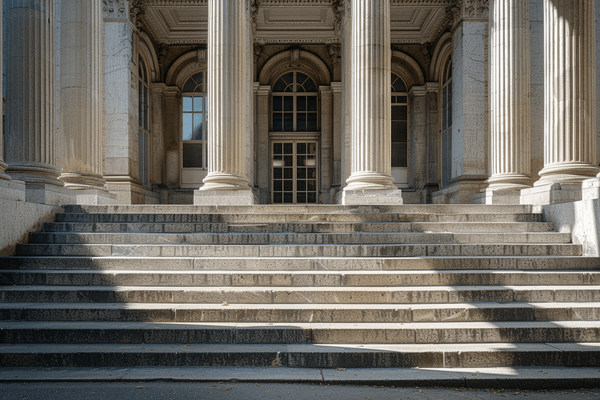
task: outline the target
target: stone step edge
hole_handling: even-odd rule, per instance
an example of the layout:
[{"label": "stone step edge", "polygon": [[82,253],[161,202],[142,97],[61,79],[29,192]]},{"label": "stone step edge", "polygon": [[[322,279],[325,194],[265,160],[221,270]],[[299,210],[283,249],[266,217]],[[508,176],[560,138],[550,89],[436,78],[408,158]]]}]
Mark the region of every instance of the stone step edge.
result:
[{"label": "stone step edge", "polygon": [[397,387],[485,389],[525,389],[529,390],[550,389],[592,389],[600,386],[600,375],[597,368],[551,367],[445,368],[303,368],[281,367],[155,367],[111,368],[68,368],[0,368],[0,383],[65,383],[88,382],[166,382],[197,383],[201,382],[230,383],[259,383],[357,385],[393,386]]},{"label": "stone step edge", "polygon": [[[76,345],[0,345],[1,366],[17,367],[34,366],[50,368],[70,366],[77,367],[154,367],[158,365],[168,367],[195,366],[232,366],[322,368],[354,368],[358,365],[373,367],[421,367],[452,368],[519,366],[524,367],[537,366],[541,377],[545,367],[600,367],[598,343],[541,343],[531,344],[491,343],[476,345],[368,345],[334,344],[322,346],[308,344],[290,345],[240,345],[138,344],[134,345],[90,344],[84,343]],[[57,362],[61,365],[51,365]]]}]

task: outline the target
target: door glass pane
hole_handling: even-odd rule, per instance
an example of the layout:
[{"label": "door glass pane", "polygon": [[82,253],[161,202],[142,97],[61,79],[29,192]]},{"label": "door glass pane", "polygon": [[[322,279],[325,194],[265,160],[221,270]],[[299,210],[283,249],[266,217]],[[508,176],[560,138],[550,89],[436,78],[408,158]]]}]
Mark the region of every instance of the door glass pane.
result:
[{"label": "door glass pane", "polygon": [[202,140],[203,134],[203,123],[202,119],[203,115],[200,113],[195,113],[194,116],[194,128],[192,140]]},{"label": "door glass pane", "polygon": [[287,114],[284,114],[284,127],[283,131],[288,132],[292,132],[293,130],[293,114],[291,113]]},{"label": "door glass pane", "polygon": [[183,168],[202,168],[203,164],[203,143],[183,143]]},{"label": "door glass pane", "polygon": [[194,97],[194,111],[198,112],[202,112],[203,110],[203,97]]},{"label": "door glass pane", "polygon": [[186,141],[192,140],[193,126],[193,114],[191,113],[184,113],[183,116],[183,140]]},{"label": "door glass pane", "polygon": [[183,100],[183,111],[185,112],[189,112],[193,111],[193,106],[192,108],[193,102],[193,98],[191,97],[184,97]]},{"label": "door glass pane", "polygon": [[306,113],[298,113],[297,116],[297,131],[301,132],[305,132],[307,129],[307,123],[306,119],[307,115]]}]

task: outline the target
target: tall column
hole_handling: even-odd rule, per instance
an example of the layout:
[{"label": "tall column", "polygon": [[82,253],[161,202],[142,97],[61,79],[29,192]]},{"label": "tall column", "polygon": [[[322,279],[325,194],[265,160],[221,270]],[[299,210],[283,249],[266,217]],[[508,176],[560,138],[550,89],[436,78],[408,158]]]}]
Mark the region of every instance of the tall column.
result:
[{"label": "tall column", "polygon": [[[3,160],[4,154],[4,139],[3,124],[0,123],[0,180],[8,180],[12,179],[7,175],[3,173],[7,167]],[[1,49],[2,43],[2,22],[3,4],[3,0],[0,0],[0,66],[2,66],[2,53]],[[2,97],[2,79],[0,79],[0,100]],[[2,101],[0,101],[0,108],[2,105]]]},{"label": "tall column", "polygon": [[195,204],[253,204],[253,196],[246,173],[246,144],[247,114],[250,110],[247,77],[248,60],[251,55],[247,43],[247,36],[249,32],[249,13],[247,1],[233,0],[209,0],[208,53],[208,133],[207,138],[208,174],[201,189],[195,193]]},{"label": "tall column", "polygon": [[351,136],[352,168],[342,199],[342,204],[402,204],[401,193],[393,184],[391,173],[391,98],[390,94],[391,74],[390,0],[353,0],[352,5],[352,44],[353,60],[351,69],[352,93],[352,128]]},{"label": "tall column", "polygon": [[529,1],[515,0],[492,0],[490,6],[490,81],[491,171],[492,175],[487,181],[489,190],[514,190],[518,197],[518,190],[530,187],[533,183],[530,174],[530,72]]},{"label": "tall column", "polygon": [[577,183],[598,173],[596,162],[596,131],[595,38],[595,0],[544,0],[545,72],[545,114],[544,167],[540,174],[541,178],[534,186],[541,186],[557,183]]},{"label": "tall column", "polygon": [[103,33],[103,21],[101,0],[62,0],[61,11],[61,56],[60,89],[62,138],[64,143],[61,147],[61,167],[62,173],[59,179],[65,183],[65,187],[73,189],[104,188],[105,182],[103,176],[103,99],[102,95],[104,74]]},{"label": "tall column", "polygon": [[6,161],[8,165],[7,171],[12,178],[27,182],[62,186],[62,182],[56,179],[59,175],[56,156],[56,137],[57,133],[55,109],[56,80],[55,73],[55,0],[26,1],[16,0],[7,0],[5,9],[6,33],[6,91],[7,98],[6,111]]}]

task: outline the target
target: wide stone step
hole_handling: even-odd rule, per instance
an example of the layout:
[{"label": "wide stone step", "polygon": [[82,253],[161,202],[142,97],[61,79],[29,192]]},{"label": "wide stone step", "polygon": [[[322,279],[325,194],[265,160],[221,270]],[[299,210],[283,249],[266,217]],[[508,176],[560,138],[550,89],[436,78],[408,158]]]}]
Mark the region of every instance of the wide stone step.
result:
[{"label": "wide stone step", "polygon": [[579,256],[583,253],[581,246],[573,244],[438,244],[336,245],[185,245],[178,244],[162,245],[61,244],[18,244],[17,249],[17,256],[93,256],[148,257],[437,257],[460,256]]},{"label": "wide stone step", "polygon": [[403,367],[471,368],[532,366],[545,367],[600,367],[600,343],[579,343],[525,344],[491,343],[487,344],[417,345],[364,345],[336,344],[322,345],[306,344],[284,345],[196,344],[126,344],[122,345],[108,344],[66,344],[58,345],[32,344],[0,345],[0,367],[78,367],[171,367],[214,366],[325,368],[380,368]]},{"label": "wide stone step", "polygon": [[437,223],[421,222],[410,223],[406,222],[390,223],[383,222],[363,223],[328,222],[306,223],[85,223],[62,222],[58,223],[44,223],[44,232],[128,233],[346,233],[369,232],[443,232],[512,233],[537,232],[550,232],[554,230],[554,223],[538,222],[521,223],[513,222],[500,223],[486,222],[475,222],[455,223],[441,222]]},{"label": "wide stone step", "polygon": [[410,222],[449,223],[484,223],[543,222],[543,214],[521,213],[481,213],[477,214],[465,213],[454,213],[438,214],[427,212],[411,214],[399,213],[340,213],[336,214],[302,213],[293,212],[288,214],[284,213],[230,214],[147,214],[139,213],[121,214],[117,213],[105,214],[94,214],[80,213],[56,214],[56,222],[83,223],[257,223],[261,224],[268,223],[377,223],[406,223]]},{"label": "wide stone step", "polygon": [[166,244],[234,245],[303,244],[324,244],[328,245],[347,244],[448,244],[515,244],[550,243],[565,244],[571,242],[571,234],[551,232],[537,233],[389,233],[255,233],[220,234],[193,233],[189,234],[170,233],[58,233],[37,232],[31,233],[29,243],[34,244]]},{"label": "wide stone step", "polygon": [[283,324],[271,323],[164,323],[130,322],[14,322],[1,322],[1,344],[81,344],[85,343],[110,344],[156,344],[169,343],[192,344],[293,344],[302,343],[325,344],[440,344],[463,343],[574,343],[600,342],[600,321],[486,322],[434,322],[412,323],[310,323]]},{"label": "wide stone step", "polygon": [[39,270],[35,271],[17,270],[2,270],[0,274],[0,285],[99,286],[174,286],[197,287],[266,287],[370,287],[419,286],[512,285],[600,285],[600,271],[509,271],[487,270],[442,271],[307,271],[285,272],[259,271],[252,272],[232,271],[227,272],[213,271],[163,271],[159,270],[133,271]]},{"label": "wide stone step", "polygon": [[146,271],[150,270],[173,271],[308,271],[354,271],[403,270],[573,270],[600,271],[600,258],[592,257],[578,257],[548,256],[530,257],[526,256],[514,257],[421,257],[391,258],[387,257],[371,258],[330,258],[320,257],[316,258],[276,257],[265,258],[253,257],[239,258],[217,257],[204,257],[200,258],[188,257],[63,257],[59,256],[51,257],[18,257],[0,258],[0,269],[53,270],[131,270]]},{"label": "wide stone step", "polygon": [[261,205],[239,206],[226,205],[218,206],[186,205],[67,205],[65,209],[67,213],[103,213],[107,214],[128,213],[142,214],[146,213],[157,214],[279,214],[301,213],[305,214],[332,213],[338,214],[385,213],[409,214],[414,213],[448,213],[452,214],[463,213],[471,214],[482,213],[531,213],[533,208],[531,205],[472,205],[468,204],[458,205],[432,204],[422,205],[316,205]]},{"label": "wide stone step", "polygon": [[596,302],[566,303],[488,303],[384,305],[366,304],[354,305],[318,304],[226,305],[218,304],[129,304],[110,303],[106,304],[84,303],[20,303],[0,304],[0,315],[2,321],[30,321],[165,322],[292,323],[376,323],[384,321],[390,323],[439,322],[491,322],[514,321],[596,321],[600,318],[600,304]]},{"label": "wide stone step", "polygon": [[0,286],[0,303],[42,303],[47,302],[70,303],[173,303],[282,304],[448,304],[472,302],[517,302],[540,303],[571,302],[591,302],[600,300],[600,286],[596,285],[548,286],[537,285],[533,286],[448,286],[426,287],[355,287],[349,288],[335,287],[205,287],[101,286]]}]

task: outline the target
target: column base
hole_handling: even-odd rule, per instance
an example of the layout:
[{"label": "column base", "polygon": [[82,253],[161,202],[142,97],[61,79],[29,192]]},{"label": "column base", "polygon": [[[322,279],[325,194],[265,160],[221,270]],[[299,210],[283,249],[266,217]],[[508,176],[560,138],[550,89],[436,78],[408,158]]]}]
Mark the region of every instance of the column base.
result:
[{"label": "column base", "polygon": [[521,190],[499,190],[485,189],[480,193],[474,194],[473,199],[473,203],[476,204],[495,205],[493,204],[502,205],[517,205],[521,204]]},{"label": "column base", "polygon": [[546,165],[539,174],[541,179],[534,183],[534,187],[540,187],[554,184],[573,183],[579,184],[585,180],[596,176],[600,171],[598,167],[588,163],[562,163],[558,164],[554,164]]},{"label": "column base", "polygon": [[542,186],[538,186],[530,189],[521,190],[521,204],[534,205],[545,205],[580,201],[582,198],[582,183],[555,183]]},{"label": "column base", "polygon": [[28,184],[41,184],[62,187],[63,183],[57,179],[59,174],[57,170],[51,167],[42,165],[10,165],[6,171],[11,179],[22,181]]},{"label": "column base", "polygon": [[31,203],[53,205],[68,205],[72,204],[91,205],[109,205],[118,204],[116,195],[103,190],[91,189],[74,191],[63,187],[52,185],[37,183],[26,183],[26,201]]},{"label": "column base", "polygon": [[10,176],[9,176],[3,172],[9,167],[4,162],[0,161],[0,180],[11,180]]},{"label": "column base", "polygon": [[402,191],[400,189],[384,190],[349,190],[345,189],[336,195],[336,203],[344,205],[403,205]]},{"label": "column base", "polygon": [[238,205],[242,206],[254,204],[254,195],[252,190],[196,190],[194,193],[194,205]]}]

